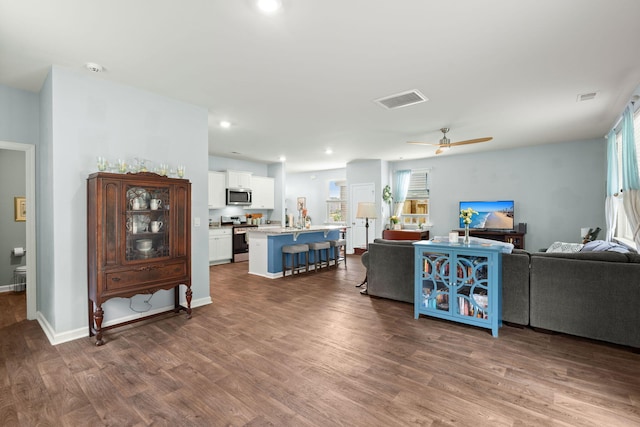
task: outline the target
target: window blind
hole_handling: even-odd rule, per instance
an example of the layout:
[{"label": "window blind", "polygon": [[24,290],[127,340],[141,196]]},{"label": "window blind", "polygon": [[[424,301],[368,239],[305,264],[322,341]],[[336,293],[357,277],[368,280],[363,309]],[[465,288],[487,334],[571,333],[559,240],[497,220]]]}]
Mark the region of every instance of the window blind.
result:
[{"label": "window blind", "polygon": [[412,170],[410,179],[409,188],[407,194],[406,199],[425,199],[429,197],[428,182],[428,170]]}]

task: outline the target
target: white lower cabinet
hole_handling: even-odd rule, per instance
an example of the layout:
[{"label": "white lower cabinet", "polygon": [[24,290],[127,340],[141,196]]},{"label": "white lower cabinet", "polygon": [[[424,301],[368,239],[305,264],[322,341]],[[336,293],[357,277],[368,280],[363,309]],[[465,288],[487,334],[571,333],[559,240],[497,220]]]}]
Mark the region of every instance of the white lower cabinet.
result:
[{"label": "white lower cabinet", "polygon": [[232,230],[229,228],[222,228],[218,229],[209,229],[209,263],[215,263],[230,262],[232,258]]}]

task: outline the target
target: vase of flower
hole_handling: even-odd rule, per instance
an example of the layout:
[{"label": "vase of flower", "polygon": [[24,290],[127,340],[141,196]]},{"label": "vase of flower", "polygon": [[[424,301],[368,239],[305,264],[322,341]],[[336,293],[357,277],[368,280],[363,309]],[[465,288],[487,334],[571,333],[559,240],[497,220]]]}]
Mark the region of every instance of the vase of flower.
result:
[{"label": "vase of flower", "polygon": [[479,213],[471,208],[470,208],[460,210],[460,216],[463,220],[465,233],[464,234],[463,244],[467,245],[470,243],[469,234],[469,227],[472,220],[473,215]]}]

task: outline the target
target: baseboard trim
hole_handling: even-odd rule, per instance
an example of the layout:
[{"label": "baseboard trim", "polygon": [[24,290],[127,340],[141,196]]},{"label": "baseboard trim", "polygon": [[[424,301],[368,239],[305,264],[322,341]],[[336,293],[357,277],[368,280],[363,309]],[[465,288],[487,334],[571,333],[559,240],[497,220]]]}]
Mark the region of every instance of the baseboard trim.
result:
[{"label": "baseboard trim", "polygon": [[36,319],[47,337],[51,345],[56,345],[71,341],[88,336],[88,328],[86,327],[73,330],[67,331],[60,333],[56,333],[54,329],[47,320],[42,313],[38,311],[36,314]]},{"label": "baseboard trim", "polygon": [[[51,345],[56,345],[71,341],[78,339],[89,337],[88,325],[78,329],[62,332],[56,332],[41,312],[37,312],[36,319],[47,337]],[[168,306],[160,308],[141,314],[136,313],[136,314],[126,316],[106,322],[103,326],[107,326],[133,320],[153,314],[171,310],[174,305],[168,305]],[[195,308],[213,303],[212,302],[211,296],[192,300],[191,308]]]}]

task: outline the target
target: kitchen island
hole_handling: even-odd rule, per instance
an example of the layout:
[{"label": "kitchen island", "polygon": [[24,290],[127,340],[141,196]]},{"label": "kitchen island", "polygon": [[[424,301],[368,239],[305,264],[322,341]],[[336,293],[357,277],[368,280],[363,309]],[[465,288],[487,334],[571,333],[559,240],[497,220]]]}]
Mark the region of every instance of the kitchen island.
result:
[{"label": "kitchen island", "polygon": [[[249,273],[269,278],[275,278],[282,277],[282,247],[286,245],[301,244],[323,241],[336,240],[340,238],[340,232],[347,227],[339,225],[320,225],[301,229],[276,226],[265,226],[249,229],[247,233],[249,241]],[[313,253],[308,261],[313,262]]]}]

